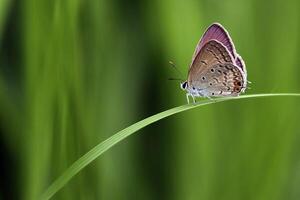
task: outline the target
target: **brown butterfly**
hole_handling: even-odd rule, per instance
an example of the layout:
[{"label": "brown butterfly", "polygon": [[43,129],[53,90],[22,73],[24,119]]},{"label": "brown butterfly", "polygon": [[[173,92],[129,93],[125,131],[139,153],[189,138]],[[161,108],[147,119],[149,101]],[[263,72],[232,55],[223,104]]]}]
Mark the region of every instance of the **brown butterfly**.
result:
[{"label": "brown butterfly", "polygon": [[245,64],[240,55],[237,54],[233,43],[228,33],[223,26],[217,23],[213,23],[206,31],[197,45],[192,60],[192,62],[189,68],[187,81],[181,83],[181,88],[187,92],[186,96],[189,104],[189,96],[192,96],[194,103],[195,101],[195,97],[208,97],[206,98],[225,96],[236,96],[245,91],[247,84],[247,73]]}]

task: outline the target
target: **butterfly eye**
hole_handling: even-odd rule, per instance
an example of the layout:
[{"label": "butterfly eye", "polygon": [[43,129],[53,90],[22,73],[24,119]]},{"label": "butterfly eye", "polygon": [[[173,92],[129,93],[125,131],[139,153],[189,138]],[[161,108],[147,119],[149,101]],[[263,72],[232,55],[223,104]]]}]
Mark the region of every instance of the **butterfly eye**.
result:
[{"label": "butterfly eye", "polygon": [[213,72],[216,70],[212,69],[209,71]]},{"label": "butterfly eye", "polygon": [[202,80],[205,80],[205,77],[202,77]]},{"label": "butterfly eye", "polygon": [[187,87],[187,82],[183,82],[185,83],[181,83],[181,87],[182,89],[186,89]]}]

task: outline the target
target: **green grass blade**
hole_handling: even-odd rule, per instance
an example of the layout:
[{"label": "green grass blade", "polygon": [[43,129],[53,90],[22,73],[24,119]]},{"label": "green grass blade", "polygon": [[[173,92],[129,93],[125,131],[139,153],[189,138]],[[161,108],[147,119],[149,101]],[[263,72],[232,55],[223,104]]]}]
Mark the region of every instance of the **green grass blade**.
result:
[{"label": "green grass blade", "polygon": [[265,97],[286,96],[300,96],[300,94],[294,93],[276,93],[274,94],[258,94],[244,95],[237,97],[229,97],[219,98],[212,100],[204,100],[199,102],[195,104],[190,104],[184,105],[167,110],[149,117],[138,122],[122,130],[111,136],[111,137],[100,143],[76,161],[59,177],[51,184],[42,196],[42,199],[49,199],[62,188],[68,183],[68,181],[84,168],[98,157],[115,145],[134,133],[143,128],[155,122],[167,117],[190,109],[195,108],[206,105],[224,101],[251,98]]}]

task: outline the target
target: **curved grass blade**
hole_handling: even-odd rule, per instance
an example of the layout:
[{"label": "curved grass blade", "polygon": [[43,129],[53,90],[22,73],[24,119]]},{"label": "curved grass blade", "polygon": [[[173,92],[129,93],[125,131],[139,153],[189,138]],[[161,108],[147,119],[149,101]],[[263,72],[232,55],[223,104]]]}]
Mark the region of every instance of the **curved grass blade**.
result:
[{"label": "curved grass blade", "polygon": [[294,93],[277,93],[273,94],[260,94],[244,95],[236,97],[229,97],[219,98],[212,100],[205,100],[198,102],[195,104],[190,104],[184,105],[167,110],[149,117],[138,122],[118,132],[102,142],[97,145],[84,155],[76,161],[59,177],[51,184],[42,196],[42,199],[49,199],[62,188],[68,183],[68,181],[84,168],[98,157],[115,145],[134,133],[143,128],[155,122],[172,115],[194,108],[210,104],[212,104],[224,101],[241,99],[252,98],[266,97],[285,96],[300,96],[300,94]]}]

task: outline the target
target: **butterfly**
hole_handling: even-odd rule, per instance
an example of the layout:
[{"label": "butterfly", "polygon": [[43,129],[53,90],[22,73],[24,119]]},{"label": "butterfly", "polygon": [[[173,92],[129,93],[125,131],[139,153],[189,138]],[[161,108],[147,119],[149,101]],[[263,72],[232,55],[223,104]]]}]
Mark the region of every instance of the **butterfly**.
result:
[{"label": "butterfly", "polygon": [[189,96],[193,97],[193,101],[195,104],[195,97],[206,97],[210,99],[213,97],[236,96],[244,92],[247,86],[247,75],[245,63],[240,55],[236,51],[233,42],[225,28],[220,23],[214,23],[208,27],[198,43],[192,58],[192,61],[189,67],[187,80],[180,84],[181,88],[186,91],[187,102],[189,103]]}]

